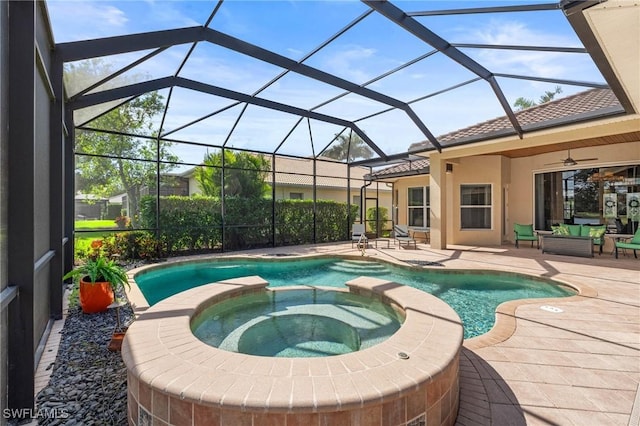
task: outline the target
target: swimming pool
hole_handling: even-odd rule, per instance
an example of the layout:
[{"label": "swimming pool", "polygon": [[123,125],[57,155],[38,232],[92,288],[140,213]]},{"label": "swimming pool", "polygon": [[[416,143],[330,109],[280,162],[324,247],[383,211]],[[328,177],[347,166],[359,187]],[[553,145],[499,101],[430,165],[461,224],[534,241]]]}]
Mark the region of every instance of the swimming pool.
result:
[{"label": "swimming pool", "polygon": [[268,281],[271,287],[298,285],[341,287],[348,281],[360,276],[367,276],[385,279],[416,288],[429,293],[445,301],[459,314],[464,326],[464,338],[474,337],[489,332],[495,321],[495,311],[499,304],[512,300],[534,298],[567,297],[575,295],[577,291],[549,280],[519,274],[489,271],[461,271],[405,268],[381,262],[334,257],[297,259],[220,259],[180,263],[173,265],[162,265],[144,270],[135,276],[135,280],[150,305],[182,291],[208,283],[246,276],[257,275]]}]

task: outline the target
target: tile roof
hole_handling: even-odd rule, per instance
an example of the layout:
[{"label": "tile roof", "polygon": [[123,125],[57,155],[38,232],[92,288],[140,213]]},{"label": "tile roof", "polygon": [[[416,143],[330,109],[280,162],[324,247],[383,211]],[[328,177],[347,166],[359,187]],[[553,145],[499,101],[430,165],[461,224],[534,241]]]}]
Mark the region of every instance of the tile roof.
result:
[{"label": "tile roof", "polygon": [[[311,187],[313,184],[313,176],[307,175],[276,173],[276,185],[303,187]],[[344,189],[346,186],[347,178],[342,178],[323,176],[316,176],[316,187]],[[364,181],[352,177],[350,181],[352,189],[358,189],[363,185]]]},{"label": "tile roof", "polygon": [[[592,89],[546,103],[523,110],[514,113],[522,128],[526,131],[592,118],[599,113],[608,114],[624,112],[622,106],[610,89]],[[490,138],[515,134],[513,127],[506,115],[439,136],[437,139],[443,147],[463,142],[485,140]],[[434,149],[433,145],[426,141],[413,144],[409,147],[409,152]]]},{"label": "tile roof", "polygon": [[[606,115],[623,112],[622,106],[610,89],[592,89],[516,112],[515,112],[518,122],[525,131],[578,121],[600,115]],[[516,134],[507,116],[502,116],[436,137],[443,147],[454,145],[459,143],[486,140],[490,138]],[[421,173],[429,173],[429,159],[424,159],[396,165],[374,172],[371,177],[375,179],[391,177],[405,176],[418,173],[419,168]],[[412,144],[409,148],[408,152],[417,152],[436,149],[427,141]]]},{"label": "tile roof", "polygon": [[417,160],[409,161],[397,165],[382,169],[371,174],[374,179],[388,178],[400,176],[406,176],[414,174],[429,174],[429,159],[425,158]]}]

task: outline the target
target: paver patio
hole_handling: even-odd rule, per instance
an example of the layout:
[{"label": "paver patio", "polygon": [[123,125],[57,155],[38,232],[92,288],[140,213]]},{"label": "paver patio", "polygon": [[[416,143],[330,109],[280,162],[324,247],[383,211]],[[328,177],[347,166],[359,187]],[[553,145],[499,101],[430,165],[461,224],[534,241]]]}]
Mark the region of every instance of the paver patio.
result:
[{"label": "paver patio", "polygon": [[[638,425],[640,414],[640,261],[629,255],[616,260],[609,252],[590,258],[582,258],[544,254],[535,248],[449,246],[448,250],[436,250],[425,244],[418,244],[416,248],[368,248],[364,257],[413,264],[431,264],[427,267],[454,269],[489,269],[516,272],[545,277],[571,284],[583,289],[582,295],[568,299],[539,299],[534,301],[503,304],[497,315],[496,327],[486,335],[466,340],[461,358],[461,380],[460,407],[457,424],[462,425]],[[349,243],[288,247],[222,254],[218,256],[250,256],[340,254],[360,253]],[[559,308],[560,312],[545,310],[541,306]]]}]

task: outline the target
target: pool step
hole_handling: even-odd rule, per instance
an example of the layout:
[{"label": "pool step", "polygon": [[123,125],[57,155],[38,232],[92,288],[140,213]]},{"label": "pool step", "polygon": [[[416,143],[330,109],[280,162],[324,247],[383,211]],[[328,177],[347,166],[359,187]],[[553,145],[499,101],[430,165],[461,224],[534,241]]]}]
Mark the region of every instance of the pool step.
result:
[{"label": "pool step", "polygon": [[349,273],[353,273],[360,274],[358,273],[373,274],[379,274],[388,272],[388,268],[384,265],[378,263],[372,262],[366,262],[350,261],[347,260],[343,261],[337,262],[329,266],[330,270]]}]

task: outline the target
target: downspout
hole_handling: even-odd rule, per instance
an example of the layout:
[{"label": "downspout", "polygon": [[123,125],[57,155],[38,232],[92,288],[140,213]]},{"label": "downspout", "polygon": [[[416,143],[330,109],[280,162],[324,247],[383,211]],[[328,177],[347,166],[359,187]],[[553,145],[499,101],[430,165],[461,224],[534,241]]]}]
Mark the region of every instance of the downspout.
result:
[{"label": "downspout", "polygon": [[[364,204],[365,198],[366,188],[371,185],[373,181],[369,179],[368,183],[366,183],[362,186],[360,188],[360,221],[361,225],[363,223],[364,213]],[[370,174],[372,173],[372,169],[370,167]]]}]

